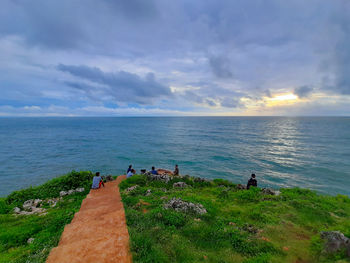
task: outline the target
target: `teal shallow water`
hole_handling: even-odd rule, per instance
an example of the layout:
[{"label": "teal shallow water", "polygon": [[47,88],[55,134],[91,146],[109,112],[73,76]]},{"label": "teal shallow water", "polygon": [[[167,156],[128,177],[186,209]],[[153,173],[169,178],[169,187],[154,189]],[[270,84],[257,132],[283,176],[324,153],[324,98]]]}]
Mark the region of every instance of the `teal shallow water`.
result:
[{"label": "teal shallow water", "polygon": [[179,164],[180,173],[210,178],[224,178],[239,183],[246,183],[251,173],[256,172],[259,186],[280,187],[300,186],[331,194],[350,194],[350,118],[346,117],[191,117],[157,117],[153,118],[0,118],[0,196],[4,196],[13,191],[32,185],[40,184],[55,176],[74,170],[85,170],[100,171],[104,174],[122,174],[131,163],[138,171],[143,168],[148,169],[152,166],[173,169],[175,163]]}]

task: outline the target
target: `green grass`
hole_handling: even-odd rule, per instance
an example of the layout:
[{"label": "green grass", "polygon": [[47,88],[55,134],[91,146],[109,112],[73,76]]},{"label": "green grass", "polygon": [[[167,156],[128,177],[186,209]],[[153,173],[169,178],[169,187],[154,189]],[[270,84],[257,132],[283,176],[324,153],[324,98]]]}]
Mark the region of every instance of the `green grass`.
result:
[{"label": "green grass", "polygon": [[[288,189],[281,189],[281,196],[275,196],[263,195],[257,187],[250,190],[237,190],[234,183],[224,180],[215,180],[211,182],[196,182],[190,177],[182,179],[176,178],[167,184],[160,182],[148,181],[146,177],[138,174],[124,181],[120,185],[131,242],[131,248],[134,262],[242,262],[246,263],[259,262],[350,262],[342,251],[334,255],[321,254],[323,243],[319,236],[320,231],[331,230],[339,230],[350,238],[350,199],[346,196],[339,195],[334,197],[318,194],[312,191],[298,188]],[[201,216],[163,209],[163,204],[173,197],[179,197],[186,201],[200,203],[207,209],[208,213]],[[192,187],[182,190],[172,188],[172,184],[178,181],[184,181]],[[141,186],[131,193],[126,193],[125,189],[134,185]],[[151,189],[152,195],[145,196],[147,189]]]},{"label": "green grass", "polygon": [[[75,213],[80,209],[81,203],[90,190],[91,182],[93,176],[91,172],[73,172],[66,175],[53,179],[42,185],[14,192],[7,197],[0,200],[0,263],[19,262],[45,262],[50,250],[57,245],[65,225],[70,223]],[[85,191],[81,193],[76,193],[65,197],[52,208],[45,204],[48,213],[45,215],[14,215],[12,212],[15,206],[20,207],[25,200],[38,198],[43,200],[50,198],[59,197],[59,191],[66,190],[75,189],[79,187],[84,187]],[[29,238],[34,238],[34,242],[30,244],[26,243]]]}]

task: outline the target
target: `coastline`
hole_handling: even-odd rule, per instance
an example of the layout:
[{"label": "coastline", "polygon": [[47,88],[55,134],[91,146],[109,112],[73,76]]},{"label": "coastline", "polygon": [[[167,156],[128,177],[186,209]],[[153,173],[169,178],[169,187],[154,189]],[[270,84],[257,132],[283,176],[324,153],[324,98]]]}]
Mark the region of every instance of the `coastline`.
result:
[{"label": "coastline", "polygon": [[[196,262],[200,261],[217,262],[219,258],[224,262],[323,262],[349,262],[345,249],[332,253],[324,253],[325,241],[320,237],[323,231],[339,231],[349,238],[350,198],[343,195],[332,196],[320,194],[307,189],[293,188],[276,190],[255,188],[246,191],[242,186],[223,179],[208,180],[203,178],[186,176],[165,179],[161,177],[156,179],[143,175],[135,175],[121,183],[120,187],[130,238],[130,247],[134,262],[143,262],[149,260],[153,262]],[[92,172],[73,172],[67,175],[53,179],[40,186],[14,192],[5,198],[0,198],[0,218],[5,231],[0,234],[0,262],[44,262],[51,249],[57,245],[64,227],[71,221],[89,190],[92,176]],[[79,187],[86,187],[83,192],[75,192],[70,195],[66,195],[53,207],[44,203],[45,214],[16,215],[13,209],[17,206],[21,207],[29,199],[37,199],[46,200],[59,197],[61,191],[68,191]]]}]

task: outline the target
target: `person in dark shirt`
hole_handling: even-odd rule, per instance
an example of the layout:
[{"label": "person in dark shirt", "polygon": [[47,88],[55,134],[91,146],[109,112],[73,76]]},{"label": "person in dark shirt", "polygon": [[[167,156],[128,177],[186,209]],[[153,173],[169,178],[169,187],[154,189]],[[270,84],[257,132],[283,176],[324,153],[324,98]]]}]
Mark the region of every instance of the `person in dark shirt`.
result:
[{"label": "person in dark shirt", "polygon": [[127,175],[130,171],[131,173],[132,167],[132,165],[129,165],[129,167],[127,171]]},{"label": "person in dark shirt", "polygon": [[154,166],[153,165],[151,172],[151,174],[158,175],[157,169],[156,171]]},{"label": "person in dark shirt", "polygon": [[177,163],[175,166],[175,169],[173,173],[174,176],[178,176],[179,174],[179,169]]},{"label": "person in dark shirt", "polygon": [[256,177],[255,174],[252,174],[250,179],[248,181],[247,185],[247,189],[251,188],[249,187],[252,186],[257,187],[257,180],[254,178]]}]

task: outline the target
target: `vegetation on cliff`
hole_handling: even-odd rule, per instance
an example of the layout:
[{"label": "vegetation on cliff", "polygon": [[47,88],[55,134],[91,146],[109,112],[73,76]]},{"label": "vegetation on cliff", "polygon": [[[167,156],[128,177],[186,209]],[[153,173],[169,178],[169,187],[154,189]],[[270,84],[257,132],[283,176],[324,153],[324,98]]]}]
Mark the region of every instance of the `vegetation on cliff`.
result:
[{"label": "vegetation on cliff", "polygon": [[[122,182],[120,187],[126,212],[127,223],[131,241],[131,248],[134,262],[262,262],[349,262],[344,251],[333,254],[327,254],[322,252],[324,244],[320,237],[320,232],[327,230],[339,230],[350,238],[350,199],[346,196],[333,196],[321,195],[309,190],[296,188],[290,189],[281,189],[280,195],[271,195],[258,188],[243,190],[233,183],[224,180],[202,181],[189,177],[166,180],[151,180],[145,175],[136,175]],[[199,214],[189,210],[185,212],[179,210],[169,209],[173,203],[174,198],[180,198],[185,202],[203,205],[207,213]],[[173,187],[174,183],[183,181],[188,187],[178,184]]]},{"label": "vegetation on cliff", "polygon": [[[40,186],[29,188],[11,193],[8,197],[0,199],[0,263],[19,262],[45,262],[51,248],[57,246],[60,237],[65,225],[70,223],[74,215],[80,208],[82,201],[89,192],[93,175],[91,172],[73,172],[51,180]],[[46,212],[42,214],[24,215],[18,215],[13,212],[15,207],[21,208],[24,202],[31,199],[43,199],[42,206]],[[84,187],[84,191],[65,196],[52,208],[45,200],[60,197],[60,191],[67,191],[75,188]]]}]

